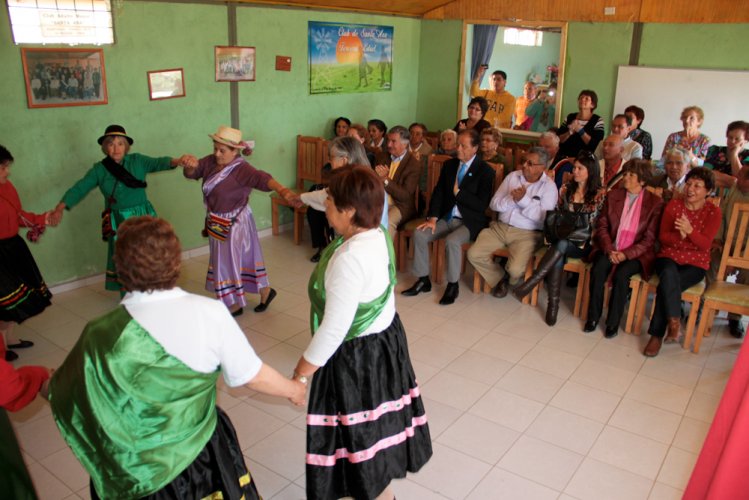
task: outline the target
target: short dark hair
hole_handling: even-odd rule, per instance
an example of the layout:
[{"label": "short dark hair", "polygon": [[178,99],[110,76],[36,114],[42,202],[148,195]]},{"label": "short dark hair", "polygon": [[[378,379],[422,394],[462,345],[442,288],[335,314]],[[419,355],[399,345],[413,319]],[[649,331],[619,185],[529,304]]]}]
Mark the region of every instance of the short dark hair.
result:
[{"label": "short dark hair", "polygon": [[0,164],[11,163],[15,160],[14,159],[12,155],[8,149],[1,145],[0,146]]},{"label": "short dark hair", "polygon": [[115,243],[115,252],[113,258],[119,279],[124,288],[129,291],[167,290],[174,287],[179,276],[181,261],[181,248],[180,243],[171,225],[163,219],[150,216],[140,216],[127,219],[117,229],[117,239]]},{"label": "short dark hair", "polygon": [[627,124],[627,126],[631,126],[632,125],[632,121],[631,117],[626,115],[627,114],[617,114],[613,117],[612,121],[619,118],[624,119]]},{"label": "short dark hair", "polygon": [[637,176],[638,182],[643,183],[646,185],[650,185],[653,176],[652,171],[652,164],[650,161],[641,159],[631,159],[625,163],[622,168],[622,172],[630,172]]},{"label": "short dark hair", "polygon": [[[637,119],[640,123],[640,126],[644,120],[645,116],[644,110],[641,108],[635,105],[631,105],[626,108],[625,109],[625,114],[628,113],[632,113]],[[638,127],[639,129],[639,124]]]},{"label": "short dark hair", "polygon": [[691,178],[695,178],[703,181],[708,192],[708,193],[712,192],[715,188],[715,177],[713,171],[707,168],[703,167],[697,167],[691,169],[686,175],[685,179],[685,183],[691,179]]},{"label": "short dark hair", "polygon": [[478,104],[481,109],[482,113],[482,119],[484,115],[485,115],[489,108],[489,104],[487,100],[483,97],[479,96],[472,98],[469,103],[468,106],[469,107],[474,104]]},{"label": "short dark hair", "polygon": [[499,70],[497,70],[492,73],[492,76],[497,76],[497,75],[501,76],[504,80],[507,80],[507,75],[505,71]]},{"label": "short dark hair", "polygon": [[385,134],[387,130],[387,127],[383,121],[378,119],[372,119],[368,121],[367,127],[373,126],[377,128],[383,134]]},{"label": "short dark hair", "polygon": [[[471,145],[474,147],[478,147],[480,143],[480,137],[478,133],[475,129],[467,129],[460,132],[459,136],[463,135],[467,135],[470,137]],[[490,129],[484,129],[481,135],[484,135],[485,130],[492,130]]]},{"label": "short dark hair", "polygon": [[340,211],[351,208],[355,209],[352,223],[360,228],[369,229],[380,227],[384,205],[385,194],[383,182],[371,167],[362,165],[351,165],[334,170],[329,179],[328,190],[333,200],[335,208]]},{"label": "short dark hair", "polygon": [[351,122],[348,118],[341,116],[334,120],[333,127],[333,131],[334,135],[335,135],[338,123],[341,121],[345,122],[349,128],[351,126]]},{"label": "short dark hair", "polygon": [[735,130],[744,130],[745,138],[749,138],[749,123],[739,120],[737,121],[734,121],[728,124],[726,132],[726,136],[727,134]]},{"label": "short dark hair", "polygon": [[419,122],[415,122],[408,126],[409,133],[410,132],[412,128],[417,127],[421,128],[422,131],[425,135],[428,131],[428,130],[425,124]]},{"label": "short dark hair", "polygon": [[594,111],[597,107],[598,99],[598,97],[595,91],[589,89],[585,89],[580,92],[578,96],[578,101],[582,96],[586,96],[590,97],[593,103],[593,107]]},{"label": "short dark hair", "polygon": [[408,142],[410,139],[410,135],[409,130],[404,127],[405,126],[397,125],[388,130],[388,135],[393,134],[398,134],[400,137],[402,142]]}]

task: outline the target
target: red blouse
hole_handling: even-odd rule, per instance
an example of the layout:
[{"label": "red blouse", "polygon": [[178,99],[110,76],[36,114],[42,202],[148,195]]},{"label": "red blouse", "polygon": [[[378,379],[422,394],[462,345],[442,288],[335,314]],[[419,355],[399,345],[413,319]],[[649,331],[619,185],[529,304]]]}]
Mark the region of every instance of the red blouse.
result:
[{"label": "red blouse", "polygon": [[0,407],[4,408],[11,411],[18,411],[33,401],[44,383],[49,377],[49,372],[46,368],[39,366],[26,366],[16,369],[4,359],[5,349],[0,341],[0,382]]},{"label": "red blouse", "polygon": [[[667,257],[682,265],[691,265],[707,270],[710,262],[710,248],[720,226],[721,218],[721,212],[719,208],[709,201],[700,209],[694,211],[687,209],[683,199],[672,199],[665,207],[661,222],[659,236],[661,248],[656,257]],[[686,215],[694,230],[683,240],[679,231],[675,226],[675,222],[682,214]]]},{"label": "red blouse", "polygon": [[44,226],[45,222],[45,216],[23,211],[17,191],[10,181],[6,181],[4,184],[0,184],[0,239],[6,239],[17,235],[20,227],[30,227],[33,225],[39,225]]}]

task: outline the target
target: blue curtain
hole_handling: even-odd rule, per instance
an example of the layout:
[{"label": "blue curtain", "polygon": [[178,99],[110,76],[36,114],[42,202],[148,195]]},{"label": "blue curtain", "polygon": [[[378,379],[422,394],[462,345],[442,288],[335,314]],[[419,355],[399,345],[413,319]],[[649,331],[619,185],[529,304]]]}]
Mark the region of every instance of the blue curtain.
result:
[{"label": "blue curtain", "polygon": [[[497,25],[474,25],[471,72],[468,80],[472,80],[478,68],[482,64],[488,64],[492,54],[498,27]],[[481,80],[478,85],[481,85]]]}]

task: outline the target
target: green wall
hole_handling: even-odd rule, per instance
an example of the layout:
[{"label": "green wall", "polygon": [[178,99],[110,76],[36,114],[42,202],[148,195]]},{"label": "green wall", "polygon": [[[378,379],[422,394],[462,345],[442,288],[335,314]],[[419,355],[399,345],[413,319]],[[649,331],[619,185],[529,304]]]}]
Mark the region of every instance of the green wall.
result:
[{"label": "green wall", "polygon": [[[39,109],[27,109],[19,47],[13,45],[6,10],[0,8],[0,56],[5,63],[6,74],[0,83],[4,119],[0,124],[0,143],[9,148],[16,159],[11,175],[26,209],[39,212],[53,208],[66,189],[103,156],[96,141],[109,123],[121,123],[135,140],[133,151],[155,156],[188,153],[203,156],[211,152],[210,134],[220,125],[231,123],[229,84],[214,82],[214,45],[228,45],[228,18],[226,6],[188,3],[179,5],[157,2],[126,2],[115,13],[116,45],[103,47],[109,100],[108,105]],[[411,123],[416,118],[422,21],[406,18],[239,6],[237,10],[238,44],[257,48],[257,81],[239,83],[239,123],[246,137],[256,139],[256,149],[250,161],[290,186],[295,182],[295,138],[297,134],[330,136],[333,118],[341,114],[361,123],[376,116],[390,125]],[[393,90],[388,92],[337,96],[309,96],[307,82],[307,20],[394,25]],[[107,247],[98,236],[103,197],[95,191],[65,216],[60,227],[48,230],[39,244],[32,245],[32,251],[49,284],[55,284],[103,272]],[[149,197],[159,214],[173,223],[186,250],[207,244],[198,234],[202,226],[203,210],[199,183],[185,180],[179,171],[149,175]],[[148,98],[146,71],[184,67],[186,97],[152,102]],[[251,203],[259,229],[270,227],[270,204],[267,193],[254,192]],[[275,55],[292,56],[292,72],[275,72]],[[290,220],[290,214],[283,214],[283,221]]]}]

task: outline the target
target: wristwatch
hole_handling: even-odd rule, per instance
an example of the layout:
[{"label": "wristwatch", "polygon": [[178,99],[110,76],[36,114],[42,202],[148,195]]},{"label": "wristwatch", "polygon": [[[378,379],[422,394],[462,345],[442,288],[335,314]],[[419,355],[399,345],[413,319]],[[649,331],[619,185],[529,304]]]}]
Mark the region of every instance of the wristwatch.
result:
[{"label": "wristwatch", "polygon": [[298,381],[304,385],[307,385],[309,380],[308,377],[299,374],[295,371],[294,370],[292,377],[293,380],[297,380]]}]

